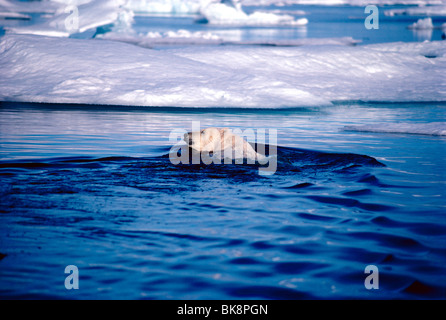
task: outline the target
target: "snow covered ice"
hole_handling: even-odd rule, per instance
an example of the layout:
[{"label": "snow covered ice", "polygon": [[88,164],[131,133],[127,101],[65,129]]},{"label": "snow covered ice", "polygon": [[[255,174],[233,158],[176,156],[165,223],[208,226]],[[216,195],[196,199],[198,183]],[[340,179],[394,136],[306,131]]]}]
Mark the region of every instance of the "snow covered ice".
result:
[{"label": "snow covered ice", "polygon": [[[0,79],[0,99],[8,101],[19,101],[152,106],[207,107],[235,107],[268,108],[327,105],[335,101],[357,100],[368,101],[446,101],[446,84],[444,71],[446,67],[446,43],[440,42],[383,44],[355,47],[322,45],[293,48],[233,47],[180,48],[160,51],[144,49],[123,43],[103,40],[69,39],[13,34],[2,37],[0,44],[0,65],[2,72]],[[427,54],[436,58],[426,58]]]},{"label": "snow covered ice", "polygon": [[200,9],[213,1],[211,0],[190,0],[186,1],[178,0],[130,0],[126,3],[125,7],[133,11],[138,12],[161,13],[191,14],[196,14],[200,12]]},{"label": "snow covered ice", "polygon": [[[2,72],[0,79],[0,100],[17,101],[152,106],[273,108],[328,105],[340,101],[380,101],[393,102],[416,101],[446,101],[445,58],[446,42],[396,43],[354,46],[359,42],[350,37],[336,38],[308,38],[238,41],[228,41],[211,31],[192,31],[180,29],[161,32],[138,33],[132,28],[135,10],[193,13],[205,16],[209,24],[250,25],[286,25],[292,28],[308,22],[306,18],[297,19],[292,16],[258,11],[244,12],[242,4],[253,4],[248,1],[220,1],[200,0],[178,1],[75,0],[69,3],[77,5],[79,12],[79,27],[69,32],[66,27],[67,11],[65,2],[47,1],[30,6],[31,12],[51,12],[50,18],[39,23],[6,28],[6,35],[1,38],[0,61]],[[62,39],[105,25],[112,25],[108,31],[97,35],[95,39]],[[20,2],[1,0],[2,11],[23,14],[27,11]],[[191,47],[164,49],[160,51],[147,49],[160,45],[196,45]],[[417,29],[432,25],[430,17],[413,24]],[[281,47],[261,47],[255,45],[272,45]]]},{"label": "snow covered ice", "polygon": [[262,12],[256,11],[251,14],[245,13],[242,9],[241,4],[237,2],[233,5],[227,5],[224,3],[211,3],[201,8],[200,12],[208,23],[212,24],[233,25],[250,25],[254,26],[265,25],[279,25],[302,26],[306,25],[309,21],[305,18],[295,20],[293,16],[287,15],[279,15],[272,13]]}]

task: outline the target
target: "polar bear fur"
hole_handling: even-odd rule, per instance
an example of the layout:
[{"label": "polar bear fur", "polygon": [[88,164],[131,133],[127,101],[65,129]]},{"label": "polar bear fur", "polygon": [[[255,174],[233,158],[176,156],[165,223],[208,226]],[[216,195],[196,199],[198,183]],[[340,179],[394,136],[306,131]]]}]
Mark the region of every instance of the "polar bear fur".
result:
[{"label": "polar bear fur", "polygon": [[195,132],[189,132],[184,134],[184,141],[193,149],[200,152],[207,152],[215,154],[220,154],[226,158],[237,159],[244,158],[258,161],[266,158],[262,155],[256,152],[253,148],[244,138],[232,133],[230,129],[226,128],[218,129],[220,128],[211,127]]}]

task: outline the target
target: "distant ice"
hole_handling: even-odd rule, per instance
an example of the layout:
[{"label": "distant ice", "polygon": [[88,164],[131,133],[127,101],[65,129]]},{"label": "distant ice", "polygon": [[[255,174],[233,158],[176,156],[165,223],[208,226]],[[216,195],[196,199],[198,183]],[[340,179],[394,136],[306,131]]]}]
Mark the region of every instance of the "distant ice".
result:
[{"label": "distant ice", "polygon": [[[301,26],[305,25],[309,22],[306,18],[296,19],[290,15],[279,14],[263,11],[258,11],[248,14],[242,9],[242,2],[234,0],[228,0],[224,1],[218,0],[167,0],[163,1],[157,0],[129,0],[125,7],[137,13],[151,13],[194,14],[199,14],[203,17],[199,20],[212,24],[238,26],[242,25],[253,26],[276,25]],[[301,10],[299,13],[302,14]]]},{"label": "distant ice", "polygon": [[291,46],[320,45],[355,45],[361,42],[350,37],[332,38],[311,38],[289,39],[265,40],[235,41],[226,40],[219,36],[210,32],[203,32],[201,31],[193,32],[181,29],[177,31],[159,32],[149,32],[145,34],[137,34],[133,31],[117,32],[112,31],[104,34],[98,35],[97,38],[109,40],[118,41],[134,44],[142,47],[151,48],[159,46],[174,45],[251,45],[274,46],[282,47]]},{"label": "distant ice", "polygon": [[[40,7],[37,5],[32,6],[34,11],[43,11],[51,13],[50,19],[42,23],[25,26],[10,27],[5,29],[9,33],[42,35],[60,37],[67,37],[75,33],[81,33],[97,27],[115,22],[118,18],[124,4],[126,0],[72,0],[67,2],[51,1],[40,1]],[[13,2],[8,2],[5,0],[0,0],[5,4],[12,4],[7,7],[21,9],[22,7],[17,1]],[[72,23],[74,5],[77,11],[76,23]]]},{"label": "distant ice", "polygon": [[432,37],[434,26],[430,17],[423,19],[419,19],[415,22],[407,27],[407,28],[412,30],[419,41],[429,41]]},{"label": "distant ice", "polygon": [[446,5],[443,1],[439,1],[440,5],[424,6],[424,5],[416,7],[410,7],[402,9],[396,9],[384,10],[384,14],[388,16],[402,15],[415,16],[446,16]]},{"label": "distant ice", "polygon": [[295,19],[292,15],[281,15],[273,13],[257,11],[250,14],[244,12],[240,3],[236,2],[232,5],[228,5],[224,3],[211,3],[201,8],[200,12],[206,21],[211,24],[228,25],[241,25],[254,26],[273,25],[304,26],[309,22],[306,18]]},{"label": "distant ice", "polygon": [[201,8],[213,1],[214,0],[128,0],[125,7],[137,13],[168,13],[195,14],[199,13]]},{"label": "distant ice", "polygon": [[423,30],[428,29],[433,29],[434,27],[431,18],[427,18],[423,19],[420,19],[416,22],[415,22],[411,25],[408,26],[409,29]]},{"label": "distant ice", "polygon": [[344,129],[346,131],[369,132],[384,133],[390,133],[413,134],[418,134],[440,136],[446,136],[446,122],[435,122],[431,123],[388,123],[368,125],[345,126]]}]

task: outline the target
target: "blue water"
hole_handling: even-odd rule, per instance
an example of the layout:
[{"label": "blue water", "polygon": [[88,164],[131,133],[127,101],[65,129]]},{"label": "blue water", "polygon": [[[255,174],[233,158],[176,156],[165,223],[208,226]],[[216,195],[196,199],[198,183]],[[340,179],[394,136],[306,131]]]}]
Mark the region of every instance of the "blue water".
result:
[{"label": "blue water", "polygon": [[[445,121],[445,106],[441,104],[359,104],[351,102],[330,107],[272,110],[99,107],[80,105],[47,105],[16,103],[0,103],[0,215],[2,222],[0,226],[0,298],[150,299],[334,299],[352,298],[377,299],[446,299],[446,260],[445,177],[446,139],[442,136],[404,134],[348,132],[343,130],[344,125],[403,122]],[[278,168],[272,176],[260,176],[256,165],[173,165],[167,157],[173,143],[169,139],[170,130],[182,128],[190,130],[193,121],[199,121],[202,127],[214,126],[236,128],[278,128]],[[76,265],[79,270],[79,290],[67,290],[64,285],[66,265]],[[379,271],[379,289],[367,290],[364,285],[366,265],[375,265]]]}]

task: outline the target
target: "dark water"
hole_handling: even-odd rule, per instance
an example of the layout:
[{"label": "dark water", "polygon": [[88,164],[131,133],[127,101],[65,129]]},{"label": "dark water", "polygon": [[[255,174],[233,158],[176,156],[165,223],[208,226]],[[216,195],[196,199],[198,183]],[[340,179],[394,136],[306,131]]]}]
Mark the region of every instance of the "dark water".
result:
[{"label": "dark water", "polygon": [[[340,130],[341,125],[363,123],[377,118],[373,114],[380,113],[380,121],[420,119],[420,115],[441,117],[442,105],[345,105],[324,109],[262,110],[252,111],[214,109],[196,111],[191,109],[115,108],[84,106],[63,106],[1,103],[0,108],[0,220],[0,298],[145,299],[307,299],[311,298],[420,299],[446,299],[446,233],[444,192],[445,138],[425,135],[354,133]],[[172,144],[168,138],[169,131],[179,128],[190,129],[191,121],[200,121],[202,126],[265,127],[278,129],[277,171],[271,176],[259,176],[258,165],[236,164],[172,164],[168,156]],[[64,285],[66,265],[76,265],[79,270],[79,290],[67,290]],[[375,265],[379,270],[379,289],[367,290],[364,285],[366,265]]]}]

